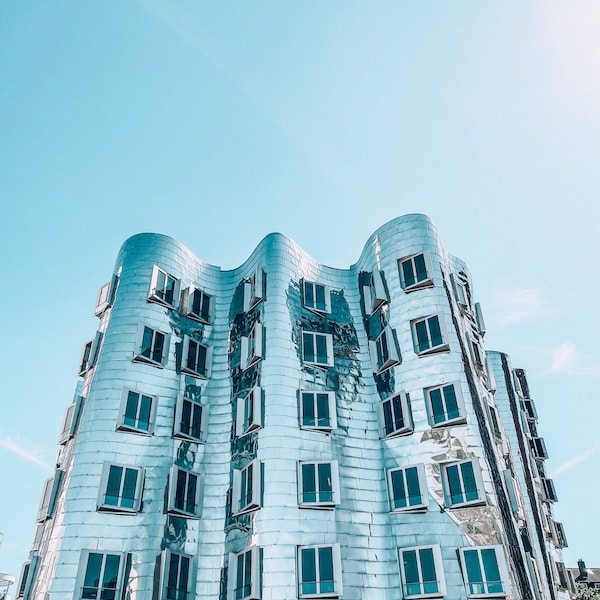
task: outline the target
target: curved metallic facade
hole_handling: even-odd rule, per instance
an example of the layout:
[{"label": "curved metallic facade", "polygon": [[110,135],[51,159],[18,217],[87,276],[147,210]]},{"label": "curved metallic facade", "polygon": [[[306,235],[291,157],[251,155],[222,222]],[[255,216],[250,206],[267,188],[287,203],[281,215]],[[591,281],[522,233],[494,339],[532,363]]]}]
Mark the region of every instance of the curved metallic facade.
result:
[{"label": "curved metallic facade", "polygon": [[[523,472],[518,439],[528,441],[494,396],[508,397],[497,356],[487,361],[482,347],[485,328],[465,264],[445,251],[429,218],[410,214],[384,225],[370,237],[358,262],[345,271],[318,264],[291,240],[277,233],[267,236],[243,265],[229,272],[205,263],[172,238],[144,233],[128,239],[120,250],[111,282],[102,289],[96,311],[101,321],[95,339],[85,348],[75,400],[65,415],[55,477],[45,486],[32,553],[18,587],[23,598],[238,599],[286,600],[296,598],[385,599],[439,597],[567,598],[553,564],[559,552],[543,535],[531,546],[523,532],[551,514],[548,500],[532,503]],[[527,510],[515,508],[515,494]]]}]

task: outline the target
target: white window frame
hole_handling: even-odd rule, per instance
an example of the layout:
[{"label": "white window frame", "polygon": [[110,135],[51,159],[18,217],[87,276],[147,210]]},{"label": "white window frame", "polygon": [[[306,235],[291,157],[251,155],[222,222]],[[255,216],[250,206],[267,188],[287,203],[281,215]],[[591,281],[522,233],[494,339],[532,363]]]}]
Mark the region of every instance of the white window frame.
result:
[{"label": "white window frame", "polygon": [[[249,546],[240,552],[234,553],[230,553],[228,563],[227,600],[260,600],[261,596],[261,549],[257,546]],[[240,594],[237,587],[240,561],[243,566],[242,581],[243,579],[243,586]],[[250,561],[249,569],[245,561]]]},{"label": "white window frame", "polygon": [[254,386],[247,394],[236,399],[236,422],[235,433],[238,438],[243,436],[262,427],[262,390],[260,386]]},{"label": "white window frame", "polygon": [[[410,321],[414,350],[418,356],[426,356],[432,354],[449,351],[448,335],[445,324],[445,321],[442,313],[436,313],[414,319]],[[420,323],[425,323],[427,337],[428,347],[421,349],[419,345],[419,341],[417,332],[417,328]],[[437,321],[441,339],[439,343],[433,345],[433,341],[431,331],[431,324],[435,318]]]},{"label": "white window frame", "polygon": [[533,400],[529,398],[525,398],[521,400],[522,406],[522,411],[525,415],[526,419],[529,421],[537,421],[538,419],[537,408],[536,410],[535,404]]},{"label": "white window frame", "polygon": [[[105,462],[102,470],[97,501],[97,510],[118,513],[136,513],[140,511],[144,481],[144,468],[128,465]],[[117,504],[111,504],[106,502],[108,481],[112,468],[118,469],[122,469],[119,485],[119,494]],[[136,478],[133,502],[132,507],[122,506],[124,484],[127,471],[136,471]]]},{"label": "white window frame", "polygon": [[386,325],[375,340],[369,340],[369,347],[372,365],[373,374],[380,374],[393,367],[401,363],[401,359],[400,352],[395,332],[392,328]]},{"label": "white window frame", "polygon": [[[178,587],[176,590],[176,597],[181,600],[191,600],[196,597],[195,592],[197,572],[196,563],[196,557],[187,554],[182,552],[174,552],[168,548],[161,551],[160,588],[161,592],[160,597],[165,599],[169,597],[167,588],[169,581],[169,572],[172,556],[189,561],[188,564],[188,578],[186,585],[185,596],[181,596],[182,590]],[[181,576],[181,559],[177,566],[177,580],[179,585]]]},{"label": "white window frame", "polygon": [[454,289],[454,294],[458,307],[462,314],[470,312],[469,290],[469,286],[468,282],[461,274],[455,275],[451,272],[450,276],[451,282]]},{"label": "white window frame", "polygon": [[[73,598],[78,600],[82,598],[84,587],[97,590],[95,596],[96,600],[100,600],[102,596],[102,589],[115,589],[115,598],[121,598],[124,582],[125,567],[127,560],[127,553],[117,551],[95,550],[82,550]],[[85,579],[90,555],[100,555],[103,557],[99,576],[97,580],[98,586],[103,577],[106,566],[106,559],[110,556],[119,558],[119,564],[117,574],[117,583],[116,588],[106,588],[91,586],[85,586]],[[86,595],[86,599],[92,596]]]},{"label": "white window frame", "polygon": [[43,485],[43,490],[37,514],[36,522],[44,522],[52,516],[54,511],[57,498],[60,488],[64,472],[58,468],[52,477],[46,479]]},{"label": "white window frame", "polygon": [[[390,397],[385,399],[378,404],[378,415],[380,427],[380,434],[382,439],[389,439],[410,434],[414,431],[414,427],[409,395],[404,392],[400,392]],[[394,429],[387,431],[386,424],[386,405],[389,405],[389,412]],[[398,410],[400,411],[402,419],[402,426],[398,426]]]},{"label": "white window frame", "polygon": [[[395,513],[418,512],[426,512],[428,503],[428,493],[425,472],[423,464],[416,464],[407,466],[390,469],[387,470],[388,498],[389,498],[390,512]],[[420,501],[413,504],[410,503],[410,497],[408,493],[407,478],[407,471],[410,469],[416,472],[419,489],[419,493]],[[401,475],[405,494],[406,506],[396,506],[393,481],[395,472]]]},{"label": "white window frame", "polygon": [[[232,514],[236,516],[260,509],[262,504],[262,463],[255,459],[240,469],[233,470]],[[243,498],[242,492],[242,488],[247,486],[248,476],[250,472],[252,475],[252,487],[250,495],[246,493],[247,498]]]},{"label": "white window frame", "polygon": [[31,546],[31,552],[37,552],[40,548],[43,537],[45,526],[45,522],[40,522],[42,523],[37,523],[35,527],[34,534]]},{"label": "white window frame", "polygon": [[477,326],[478,331],[481,336],[485,336],[486,330],[485,320],[484,318],[483,311],[479,302],[474,302],[474,309],[475,319]]},{"label": "white window frame", "polygon": [[[398,260],[398,267],[401,286],[406,293],[420,289],[433,286],[433,270],[429,253],[426,249],[425,251],[413,254],[402,258]],[[415,259],[422,255],[423,257],[426,277],[418,281],[409,284],[406,281],[403,266],[404,262],[410,262],[412,267],[413,274],[416,275],[417,271],[415,264]]]},{"label": "white window frame", "polygon": [[78,396],[76,400],[66,408],[61,428],[61,433],[59,437],[59,444],[61,445],[65,444],[74,437],[77,429],[80,414],[83,402],[83,397]]},{"label": "white window frame", "polygon": [[364,285],[363,288],[364,308],[367,315],[374,315],[379,309],[390,301],[389,294],[383,279],[383,273],[379,270],[374,270],[371,275],[371,277],[368,285]]},{"label": "white window frame", "polygon": [[[302,301],[304,308],[318,315],[323,315],[331,313],[331,292],[329,286],[316,282],[302,279]],[[316,297],[317,297],[317,288],[323,289],[324,303],[322,307],[317,305]],[[313,300],[311,304],[307,297],[307,287],[312,289]]]},{"label": "white window frame", "polygon": [[[177,300],[179,299],[181,281],[175,277],[156,265],[153,265],[150,287],[148,295],[148,301],[157,303],[170,308],[175,308]],[[172,301],[170,302],[166,298],[170,279],[173,283]],[[165,279],[165,285],[159,290],[159,277],[162,273]]]},{"label": "white window frame", "polygon": [[34,581],[40,557],[34,553],[27,562],[26,560],[22,565],[16,591],[15,591],[17,599],[30,600],[31,587]]},{"label": "white window frame", "polygon": [[[203,290],[193,285],[191,285],[182,290],[181,296],[180,311],[182,315],[197,322],[209,325],[212,324],[214,317],[214,297],[208,294]],[[200,295],[200,311],[193,310],[194,299],[195,295]],[[208,311],[201,310],[204,306],[205,302],[208,302]]]},{"label": "white window frame", "polygon": [[541,460],[545,460],[549,458],[545,443],[543,438],[538,436],[532,436],[530,440],[530,445],[532,454],[535,459]]},{"label": "white window frame", "polygon": [[[122,397],[117,420],[117,430],[144,435],[153,435],[155,418],[157,406],[157,397],[153,395],[139,392],[125,387],[122,392]],[[148,428],[141,427],[135,424],[129,424],[125,422],[130,395],[137,397],[136,402],[136,413],[135,422],[140,424],[140,411],[142,404],[142,399],[147,397],[150,401],[150,409],[148,419]]]},{"label": "white window frame", "polygon": [[[173,465],[170,470],[169,479],[168,495],[167,512],[185,518],[196,519],[201,516],[202,509],[201,502],[203,491],[203,476],[200,474],[176,465]],[[184,495],[187,496],[189,482],[193,477],[196,481],[196,485],[194,501],[194,510],[190,511],[185,507],[177,506],[177,486],[179,473],[183,473],[186,478]]]},{"label": "white window frame", "polygon": [[562,522],[552,521],[556,532],[556,544],[555,544],[557,548],[564,548],[568,547],[568,543],[564,526]]},{"label": "white window frame", "polygon": [[244,298],[243,296],[244,312],[246,313],[253,309],[265,299],[265,276],[262,268],[257,268],[251,276],[244,281],[243,292]]},{"label": "white window frame", "polygon": [[[336,405],[336,397],[335,392],[331,391],[307,390],[298,390],[298,404],[300,429],[307,430],[325,432],[329,432],[337,428]],[[328,412],[328,424],[319,423],[323,418],[319,413],[320,397],[326,397],[327,408]],[[309,417],[304,415],[305,400],[306,396],[306,403],[312,403],[314,425],[305,422]]]},{"label": "white window frame", "polygon": [[260,322],[256,322],[253,326],[249,336],[242,336],[241,341],[241,355],[240,359],[241,367],[244,370],[249,368],[264,358],[263,343],[263,326]]},{"label": "white window frame", "polygon": [[542,489],[543,493],[544,501],[551,503],[557,502],[558,498],[554,484],[553,480],[545,477],[541,477]]},{"label": "white window frame", "polygon": [[[297,546],[296,554],[298,595],[298,599],[327,598],[339,598],[343,595],[342,576],[341,557],[340,546],[337,542],[333,544],[325,544]],[[333,572],[333,590],[318,591],[318,587],[323,583],[320,576],[319,560],[319,549],[330,548],[331,552]],[[302,578],[302,560],[303,552],[307,550],[314,550],[315,554],[315,563],[314,567],[317,578],[315,582],[305,582]],[[317,590],[313,593],[309,592],[303,593],[303,586],[307,585],[314,583]]]},{"label": "white window frame", "polygon": [[[464,401],[462,395],[462,391],[459,382],[449,382],[442,384],[429,387],[424,389],[424,395],[429,423],[432,428],[442,427],[466,423],[466,415]],[[436,422],[433,406],[433,401],[431,396],[432,392],[440,391],[440,399],[443,405],[443,415],[449,417],[447,392],[445,390],[451,387],[454,389],[454,396],[456,401],[458,416],[442,420]]]},{"label": "white window frame", "polygon": [[[152,326],[140,322],[138,329],[135,350],[133,357],[133,361],[151,365],[162,369],[168,361],[170,334]],[[142,346],[146,329],[152,332],[151,345],[149,349],[150,357],[141,353],[145,350]],[[156,340],[158,339],[157,334],[163,335],[163,344],[161,354],[161,360],[159,361],[153,358],[155,351]]]},{"label": "white window frame", "polygon": [[[446,507],[451,508],[459,508],[469,506],[482,505],[486,503],[485,493],[481,471],[481,467],[477,458],[473,457],[465,460],[449,462],[441,465],[442,481]],[[465,487],[465,472],[463,467],[469,463],[472,468],[474,481],[477,494],[477,498],[467,499],[465,496],[466,492]],[[459,501],[453,500],[451,494],[448,471],[456,467],[460,486],[460,491],[464,499]]]},{"label": "white window frame", "polygon": [[485,367],[485,363],[486,359],[484,350],[480,341],[475,335],[467,335],[468,340],[470,343],[470,350],[473,363],[474,367],[481,373],[484,373]]},{"label": "white window frame", "polygon": [[[201,343],[187,335],[183,335],[180,372],[201,379],[206,379],[210,378],[212,357],[212,347]],[[188,362],[190,347],[196,347],[195,355],[196,359],[192,365]],[[204,363],[203,368],[198,362],[198,348],[204,349]]]},{"label": "white window frame", "polygon": [[[301,508],[332,509],[340,502],[340,493],[339,470],[338,461],[298,461],[297,466],[298,498],[298,504]],[[315,499],[314,501],[304,499],[305,494],[310,493],[305,491],[304,465],[310,466],[311,464],[315,469],[314,473],[315,477],[313,482]],[[323,490],[319,489],[320,476],[318,472],[321,465],[329,465],[329,484],[330,490]],[[319,495],[329,493],[331,493],[331,499],[319,499]]]},{"label": "white window frame", "polygon": [[106,310],[113,305],[119,281],[119,275],[115,274],[111,280],[111,281],[101,286],[98,292],[94,315],[100,318]]},{"label": "white window frame", "polygon": [[[177,399],[173,427],[173,437],[186,440],[197,443],[204,443],[207,437],[207,433],[209,406],[194,398],[189,397],[184,394],[180,394]],[[183,421],[184,411],[187,404],[190,404],[190,423],[187,431],[182,427]],[[195,435],[191,427],[194,423],[197,412],[199,410],[200,424],[198,435]]]},{"label": "white window frame", "polygon": [[523,509],[521,501],[521,495],[518,491],[517,483],[510,468],[503,471],[503,477],[508,497],[512,512],[519,518],[523,518]]},{"label": "white window frame", "polygon": [[[413,598],[421,598],[440,597],[446,595],[446,586],[440,547],[439,545],[431,545],[427,546],[419,546],[399,548],[398,553],[402,586],[402,597],[406,599]],[[414,582],[409,582],[414,586],[419,586],[418,590],[409,589],[406,577],[406,573],[404,555],[414,551],[419,580]],[[436,577],[435,582],[428,581],[428,582],[423,581],[422,571],[423,569],[422,562],[423,552],[430,550]],[[437,590],[426,589],[426,584],[436,583]]]},{"label": "white window frame", "polygon": [[92,366],[92,356],[94,340],[89,340],[91,341],[86,342],[83,348],[79,365],[78,376],[84,376],[87,372]]},{"label": "white window frame", "polygon": [[[326,368],[334,366],[333,341],[333,336],[329,333],[324,333],[302,330],[302,358],[303,364]],[[317,336],[321,336],[325,338],[326,350],[326,362],[319,362],[316,350],[316,342]],[[305,336],[312,336],[312,349],[314,357],[314,360],[307,360],[306,355]]]},{"label": "white window frame", "polygon": [[[475,546],[459,548],[459,555],[464,583],[468,598],[497,598],[507,596],[510,592],[510,587],[508,571],[502,546],[496,545],[492,546]],[[493,552],[495,557],[499,580],[490,581],[486,572],[482,554],[483,552],[488,553]],[[479,571],[484,581],[470,581],[465,554],[471,554],[476,552]],[[500,590],[491,586],[494,584],[502,586]]]}]

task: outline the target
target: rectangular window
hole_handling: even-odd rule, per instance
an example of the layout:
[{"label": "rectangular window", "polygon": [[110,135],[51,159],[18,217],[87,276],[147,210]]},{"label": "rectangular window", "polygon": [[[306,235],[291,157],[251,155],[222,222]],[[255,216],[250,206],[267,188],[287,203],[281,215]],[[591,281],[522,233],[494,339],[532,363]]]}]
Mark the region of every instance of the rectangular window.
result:
[{"label": "rectangular window", "polygon": [[410,400],[408,394],[403,392],[385,400],[380,403],[380,421],[384,438],[390,438],[411,433],[413,430],[412,416],[410,406]]},{"label": "rectangular window", "polygon": [[105,463],[103,469],[100,484],[100,489],[98,497],[97,506],[98,510],[129,513],[140,511],[144,476],[144,472],[143,468]]},{"label": "rectangular window", "polygon": [[413,466],[388,470],[388,487],[391,512],[425,511],[427,507],[426,482],[424,468],[422,464]]},{"label": "rectangular window", "polygon": [[438,545],[398,549],[404,598],[422,598],[445,595],[445,585],[440,548]]},{"label": "rectangular window", "polygon": [[297,554],[298,586],[298,598],[339,598],[342,594],[341,565],[340,548],[338,544],[331,545],[299,546]]},{"label": "rectangular window", "polygon": [[303,280],[303,306],[314,313],[321,314],[331,313],[331,300],[329,287],[318,283]]},{"label": "rectangular window", "polygon": [[420,356],[438,352],[447,351],[449,347],[445,340],[446,334],[443,321],[437,314],[411,321],[411,327],[415,352]]},{"label": "rectangular window", "polygon": [[534,458],[543,460],[548,458],[548,453],[546,449],[545,443],[542,437],[533,437],[530,441],[531,448]]},{"label": "rectangular window", "polygon": [[369,341],[372,366],[374,374],[379,374],[398,364],[401,362],[400,353],[395,333],[390,327],[386,326],[377,338]]},{"label": "rectangular window", "polygon": [[110,282],[103,285],[100,289],[98,293],[96,305],[94,312],[94,315],[100,317],[107,309],[113,305],[117,287],[118,287],[119,275],[115,274]]},{"label": "rectangular window", "polygon": [[256,546],[252,546],[238,553],[231,553],[229,556],[229,567],[227,600],[260,600],[260,549]]},{"label": "rectangular window", "polygon": [[487,407],[489,416],[489,421],[492,433],[496,440],[502,440],[502,432],[499,419],[497,410],[495,406],[493,406],[487,402],[485,402],[485,406]]},{"label": "rectangular window", "polygon": [[92,365],[92,361],[91,361],[93,345],[93,340],[91,340],[85,344],[82,353],[79,366],[78,373],[79,376],[83,376],[90,369]]},{"label": "rectangular window", "polygon": [[335,392],[328,392],[306,391],[299,391],[300,407],[300,428],[320,431],[331,431],[337,427],[336,415]]},{"label": "rectangular window", "polygon": [[554,484],[552,479],[542,477],[541,481],[542,481],[544,496],[544,500],[552,503],[558,501],[558,498]]},{"label": "rectangular window", "polygon": [[304,363],[319,366],[333,366],[334,362],[333,357],[333,342],[331,334],[302,331],[302,354]]},{"label": "rectangular window", "polygon": [[244,312],[248,312],[257,306],[261,302],[265,299],[265,278],[263,269],[258,268],[251,276],[244,281]]},{"label": "rectangular window", "polygon": [[332,508],[339,503],[340,494],[338,464],[336,460],[331,462],[298,462],[298,489],[299,503],[300,507],[309,508]]},{"label": "rectangular window", "polygon": [[522,518],[523,512],[521,501],[521,495],[517,492],[518,488],[517,483],[510,469],[503,470],[503,477],[509,500],[512,512],[519,518]]},{"label": "rectangular window", "polygon": [[119,600],[121,597],[126,556],[119,552],[106,552],[89,550],[82,553],[78,578],[78,584],[74,597],[83,600]]},{"label": "rectangular window", "polygon": [[33,554],[27,562],[23,563],[20,574],[16,590],[16,599],[30,600],[30,596],[31,588],[35,578],[40,556]]},{"label": "rectangular window", "polygon": [[195,581],[196,571],[193,557],[184,554],[172,552],[170,549],[163,549],[161,556],[161,588],[162,592],[160,596],[162,600],[192,600],[195,596]]},{"label": "rectangular window", "polygon": [[246,369],[263,359],[263,325],[257,321],[252,328],[249,336],[242,336],[241,341],[241,368]]},{"label": "rectangular window", "polygon": [[236,400],[236,436],[240,437],[258,429],[262,426],[262,389],[258,386],[254,386],[247,395]]},{"label": "rectangular window", "polygon": [[401,285],[405,292],[410,292],[410,291],[433,285],[432,276],[432,270],[428,254],[422,253],[403,258],[399,262],[399,268]]},{"label": "rectangular window", "polygon": [[[555,562],[557,574],[558,574],[559,586],[563,589],[569,589],[568,579],[568,575],[567,570],[563,562],[559,561]],[[596,584],[593,586],[596,588],[600,587]]]},{"label": "rectangular window", "polygon": [[521,399],[521,405],[525,414],[526,418],[531,421],[537,421],[538,417],[534,402],[530,399]]},{"label": "rectangular window", "polygon": [[180,310],[183,315],[196,321],[206,324],[212,323],[212,297],[194,286],[188,286],[182,293]]},{"label": "rectangular window", "polygon": [[478,598],[506,596],[509,590],[507,569],[501,546],[490,546],[488,547],[472,547],[459,549],[463,576],[468,598]]},{"label": "rectangular window", "polygon": [[184,334],[183,339],[182,353],[181,372],[196,377],[204,379],[209,378],[210,370],[211,348],[204,345]]},{"label": "rectangular window", "polygon": [[185,439],[189,441],[203,443],[206,439],[206,431],[208,420],[208,405],[201,405],[200,400],[189,397],[181,394],[178,398],[175,413],[173,434],[175,438]]},{"label": "rectangular window", "polygon": [[475,318],[479,334],[483,336],[486,332],[486,327],[482,309],[480,303],[476,302],[474,305],[475,313]]},{"label": "rectangular window", "polygon": [[483,372],[484,370],[485,360],[483,351],[479,340],[474,337],[469,337],[471,351],[473,363],[475,367],[478,371]]},{"label": "rectangular window", "polygon": [[160,331],[147,326],[141,325],[138,331],[138,336],[136,346],[136,351],[133,358],[134,362],[144,362],[162,368],[166,360],[168,353],[168,335]]},{"label": "rectangular window", "polygon": [[36,552],[39,550],[43,537],[45,527],[45,523],[43,522],[37,524],[35,528],[33,541],[32,542],[31,551]]},{"label": "rectangular window", "polygon": [[61,433],[59,439],[59,444],[65,444],[66,442],[74,437],[78,426],[81,409],[83,402],[83,398],[79,396],[75,402],[68,406],[65,412],[61,429]]},{"label": "rectangular window", "polygon": [[186,518],[198,518],[201,513],[202,479],[200,475],[174,465],[171,469],[169,479],[168,512]]},{"label": "rectangular window", "polygon": [[152,433],[154,425],[154,419],[156,408],[156,397],[127,389],[123,389],[122,398],[118,416],[117,429],[122,431],[126,431],[147,434]]},{"label": "rectangular window", "polygon": [[151,283],[148,300],[164,305],[171,308],[175,306],[175,301],[179,294],[180,281],[155,265],[154,264],[152,275]]},{"label": "rectangular window", "polygon": [[446,505],[450,507],[459,507],[484,503],[485,499],[479,466],[475,459],[469,459],[464,461],[442,465],[443,483],[446,501]]},{"label": "rectangular window", "polygon": [[424,393],[429,422],[432,427],[463,423],[465,422],[465,415],[464,406],[459,386],[454,384],[448,384],[424,389]]},{"label": "rectangular window", "polygon": [[561,522],[554,521],[554,526],[556,533],[556,546],[559,548],[564,548],[568,547],[568,544],[565,531],[564,526]]},{"label": "rectangular window", "polygon": [[241,469],[235,469],[233,475],[233,503],[232,510],[234,515],[246,513],[260,508],[261,504],[262,486],[262,464],[256,460],[254,460]]},{"label": "rectangular window", "polygon": [[376,269],[372,274],[368,285],[363,286],[363,291],[365,314],[370,315],[375,314],[381,307],[389,302],[389,294],[385,285],[382,272]]},{"label": "rectangular window", "polygon": [[62,470],[56,470],[54,476],[48,479],[44,482],[43,491],[37,515],[37,522],[42,522],[51,517],[54,511],[56,501],[62,480],[63,472]]}]

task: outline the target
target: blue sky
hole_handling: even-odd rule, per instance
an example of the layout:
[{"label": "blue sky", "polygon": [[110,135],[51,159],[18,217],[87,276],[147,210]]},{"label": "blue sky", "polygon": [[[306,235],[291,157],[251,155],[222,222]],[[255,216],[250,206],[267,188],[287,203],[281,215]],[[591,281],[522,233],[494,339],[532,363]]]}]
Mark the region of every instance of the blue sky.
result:
[{"label": "blue sky", "polygon": [[599,419],[600,349],[596,343],[600,207],[600,6],[593,0],[410,2],[214,2],[146,0],[23,2],[0,4],[0,250],[10,291],[1,296],[0,418],[0,528],[6,533],[0,552],[0,571],[17,573],[30,545],[43,480],[50,475],[63,411],[73,396],[80,350],[98,326],[92,314],[98,287],[109,279],[120,243],[135,232],[152,231],[174,236],[206,261],[228,268],[241,264],[265,234],[277,230],[293,238],[319,261],[343,268],[356,261],[368,236],[386,221],[409,212],[427,213],[437,222],[445,247],[468,263],[487,322],[486,348],[506,351],[515,365],[527,369],[560,500],[555,514],[565,525],[570,546],[565,553],[569,566],[582,556],[590,566],[600,566],[599,481],[595,474],[600,454]]}]

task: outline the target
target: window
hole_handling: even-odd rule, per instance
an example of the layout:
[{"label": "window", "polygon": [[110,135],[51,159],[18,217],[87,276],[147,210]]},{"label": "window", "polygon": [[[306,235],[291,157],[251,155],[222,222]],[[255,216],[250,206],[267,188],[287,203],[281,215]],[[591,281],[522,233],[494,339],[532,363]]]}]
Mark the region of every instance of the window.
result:
[{"label": "window", "polygon": [[395,333],[391,328],[386,326],[377,338],[373,341],[369,341],[371,359],[374,373],[379,374],[400,363],[400,353]]},{"label": "window", "polygon": [[156,397],[126,389],[124,388],[118,418],[117,430],[148,434],[152,432],[154,424],[154,418],[156,410]]},{"label": "window", "polygon": [[79,421],[79,417],[83,401],[83,397],[78,397],[76,401],[66,408],[61,429],[61,433],[59,437],[59,444],[64,444],[69,440],[73,438],[76,432]]},{"label": "window", "polygon": [[520,498],[521,498],[520,494],[517,491],[517,483],[510,469],[503,470],[503,476],[506,488],[511,509],[516,516],[522,518],[523,512]]},{"label": "window", "polygon": [[99,348],[103,335],[101,332],[97,332],[95,339],[86,343],[83,350],[80,362],[78,373],[79,376],[83,376],[95,365],[99,352]]},{"label": "window", "polygon": [[418,598],[436,596],[441,596],[445,594],[445,583],[443,574],[441,554],[439,546],[429,546],[405,548],[399,550],[399,558],[404,598]]},{"label": "window", "polygon": [[531,448],[534,458],[539,459],[548,459],[548,454],[546,448],[545,443],[542,437],[533,437],[530,441]]},{"label": "window", "polygon": [[554,484],[552,479],[542,477],[541,481],[542,481],[543,490],[544,494],[544,500],[552,503],[558,501],[558,498]]},{"label": "window", "polygon": [[241,514],[258,509],[261,505],[262,486],[261,477],[262,465],[256,460],[254,460],[243,468],[234,470],[233,477],[233,504],[232,508],[233,514]]},{"label": "window", "polygon": [[236,436],[240,437],[258,429],[262,426],[262,389],[258,386],[254,386],[246,396],[237,399],[236,404]]},{"label": "window", "polygon": [[254,545],[238,553],[231,553],[229,556],[229,568],[227,600],[260,600],[260,549]]},{"label": "window", "polygon": [[[563,562],[557,561],[555,563],[559,581],[559,586],[564,589],[569,589],[569,583],[568,577],[567,570]],[[596,583],[594,586],[595,588],[599,587]]]},{"label": "window", "polygon": [[331,313],[331,300],[329,287],[324,285],[304,280],[302,288],[303,290],[303,306],[314,313],[321,314]]},{"label": "window", "polygon": [[168,307],[173,307],[176,299],[179,293],[179,289],[180,281],[155,265],[153,268],[151,283],[148,300],[159,303]]},{"label": "window", "polygon": [[463,576],[468,598],[476,598],[506,596],[508,592],[508,576],[504,557],[501,546],[490,546],[488,547],[472,547],[459,549]]},{"label": "window", "polygon": [[465,418],[464,407],[459,387],[454,384],[446,384],[439,386],[432,387],[424,390],[429,421],[432,427],[452,424],[465,423]]},{"label": "window", "polygon": [[162,592],[160,596],[162,600],[192,600],[195,596],[195,581],[196,571],[193,557],[183,554],[173,552],[168,549],[163,549],[161,556],[161,588]]},{"label": "window", "polygon": [[119,552],[83,551],[81,559],[77,585],[74,597],[84,600],[120,600],[123,583],[126,556]]},{"label": "window", "polygon": [[340,495],[338,464],[336,460],[331,462],[298,462],[298,486],[299,506],[306,508],[332,508],[339,503]]},{"label": "window", "polygon": [[474,337],[469,337],[472,358],[475,368],[481,372],[483,372],[484,368],[485,360],[483,352],[480,341]]},{"label": "window", "polygon": [[40,556],[33,554],[28,562],[23,563],[19,579],[16,590],[16,598],[19,599],[29,600],[31,589],[35,577]]},{"label": "window", "polygon": [[483,336],[486,331],[486,327],[482,309],[480,303],[476,302],[474,305],[475,313],[475,318],[479,334]]},{"label": "window", "polygon": [[414,466],[394,469],[388,471],[388,487],[391,512],[423,511],[427,509],[426,482],[424,468],[422,464]]},{"label": "window", "polygon": [[208,421],[208,405],[201,405],[199,400],[181,394],[178,398],[175,413],[173,435],[177,438],[184,439],[195,442],[204,442],[206,439],[206,429]]},{"label": "window", "polygon": [[470,310],[470,296],[469,285],[466,276],[462,271],[458,275],[450,274],[450,278],[457,304],[462,313],[465,313]]},{"label": "window", "polygon": [[384,438],[389,438],[411,433],[413,429],[412,417],[410,407],[410,400],[408,394],[403,392],[380,403],[380,420]]},{"label": "window", "polygon": [[432,270],[428,254],[422,253],[407,257],[399,261],[399,266],[401,285],[405,292],[433,285],[432,278]]},{"label": "window", "polygon": [[299,391],[300,405],[300,428],[320,431],[331,431],[337,427],[336,415],[335,392],[328,392],[306,391]]},{"label": "window", "polygon": [[363,291],[365,314],[372,315],[385,304],[389,303],[389,295],[383,279],[383,275],[380,270],[373,271],[369,285],[363,286]]},{"label": "window", "polygon": [[559,548],[563,548],[568,547],[568,544],[565,531],[564,526],[561,522],[556,522],[555,520],[554,525],[556,533],[556,546]]},{"label": "window", "polygon": [[485,401],[485,405],[488,411],[489,419],[490,426],[493,434],[496,440],[502,440],[502,432],[499,419],[498,414],[496,407],[492,405]]},{"label": "window", "polygon": [[201,512],[201,507],[202,481],[201,476],[192,472],[174,465],[171,469],[169,480],[168,512],[182,517],[195,518],[199,517]]},{"label": "window", "polygon": [[96,305],[94,313],[95,315],[100,317],[105,311],[105,310],[113,305],[117,287],[118,287],[119,277],[118,275],[114,275],[111,281],[103,285],[100,289],[98,293]]},{"label": "window", "polygon": [[485,502],[479,466],[473,458],[465,461],[442,465],[443,481],[446,501],[446,505],[450,507],[458,507],[476,504],[481,504]]},{"label": "window", "polygon": [[298,598],[339,598],[342,594],[341,565],[340,548],[338,544],[331,545],[299,546],[297,555],[298,568]]},{"label": "window", "polygon": [[521,405],[525,414],[527,419],[533,421],[537,421],[538,417],[534,402],[530,399],[521,399]]},{"label": "window", "polygon": [[319,366],[333,366],[333,342],[331,334],[302,331],[302,354],[304,363]]},{"label": "window", "polygon": [[244,312],[248,312],[251,310],[264,300],[265,296],[265,279],[263,270],[259,268],[252,275],[252,276],[244,281]]},{"label": "window", "polygon": [[183,315],[189,318],[202,323],[209,324],[212,322],[212,298],[203,291],[193,286],[190,286],[183,290],[182,294],[180,310]]},{"label": "window", "polygon": [[37,515],[37,522],[42,522],[51,517],[54,511],[55,505],[63,475],[63,470],[56,470],[55,475],[44,482],[43,491]]},{"label": "window", "polygon": [[243,336],[241,339],[241,368],[246,369],[260,361],[263,357],[263,325],[257,321],[252,328],[249,336]]},{"label": "window", "polygon": [[411,321],[411,327],[415,352],[419,355],[424,355],[437,352],[446,351],[449,349],[448,344],[444,342],[445,330],[443,323],[438,315],[433,315],[427,317],[418,319]]},{"label": "window", "polygon": [[183,338],[181,372],[196,377],[205,379],[209,377],[209,368],[212,349],[202,344],[186,335]]},{"label": "window", "polygon": [[33,542],[32,540],[31,551],[36,552],[39,550],[43,537],[45,527],[45,523],[43,522],[37,524],[35,528]]},{"label": "window", "polygon": [[133,359],[134,361],[147,363],[159,367],[163,367],[168,351],[168,335],[160,331],[151,328],[147,326],[140,326],[136,346],[137,349]]},{"label": "window", "polygon": [[98,510],[102,510],[127,513],[138,512],[140,509],[144,476],[144,472],[143,468],[105,463],[101,477],[100,488],[97,504]]}]

